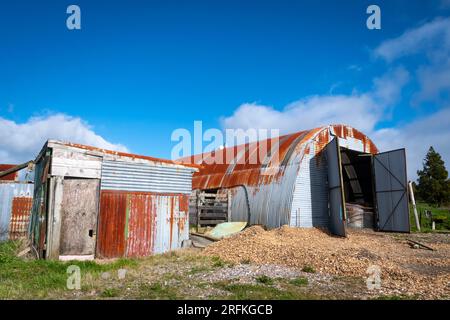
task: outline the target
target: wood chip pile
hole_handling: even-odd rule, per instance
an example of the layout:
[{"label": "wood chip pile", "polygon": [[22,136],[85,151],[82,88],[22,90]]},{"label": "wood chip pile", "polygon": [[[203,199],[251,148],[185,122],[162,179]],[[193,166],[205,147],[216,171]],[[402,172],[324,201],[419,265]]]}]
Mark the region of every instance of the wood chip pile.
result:
[{"label": "wood chip pile", "polygon": [[[331,236],[325,231],[314,228],[293,228],[285,226],[268,231],[259,226],[253,226],[234,236],[209,245],[203,252],[207,255],[218,256],[227,261],[235,263],[277,264],[300,268],[312,267],[316,272],[340,276],[348,276],[367,277],[367,269],[373,265],[381,267],[382,292],[411,295],[423,298],[450,298],[450,246],[449,235],[430,235],[427,244],[437,249],[434,251],[411,248],[406,239],[415,235],[391,234],[380,233],[369,230],[349,230],[348,238],[342,238]],[[435,236],[443,236],[437,241],[433,240]],[[421,237],[420,241],[428,240]]]}]

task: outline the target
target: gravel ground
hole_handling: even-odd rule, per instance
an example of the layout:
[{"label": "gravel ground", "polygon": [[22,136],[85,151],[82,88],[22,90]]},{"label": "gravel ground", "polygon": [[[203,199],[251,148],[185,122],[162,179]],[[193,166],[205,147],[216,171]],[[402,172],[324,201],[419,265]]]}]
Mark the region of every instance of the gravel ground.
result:
[{"label": "gravel ground", "polygon": [[[312,268],[320,275],[367,278],[367,271],[370,266],[376,266],[380,268],[382,285],[381,290],[382,294],[396,294],[412,296],[425,299],[450,298],[450,246],[449,235],[439,234],[391,234],[375,232],[370,230],[349,230],[348,238],[342,238],[331,236],[325,231],[313,228],[309,229],[284,227],[268,231],[259,226],[253,226],[234,236],[209,245],[202,253],[206,255],[218,256],[226,261],[238,264],[249,263],[260,265],[260,269],[253,270],[251,266],[241,266],[226,276],[233,276],[234,272],[258,272],[275,278],[280,273],[293,274],[306,267]],[[413,239],[433,247],[435,251],[412,248],[405,239]],[[273,265],[287,266],[293,269],[281,271]]]}]

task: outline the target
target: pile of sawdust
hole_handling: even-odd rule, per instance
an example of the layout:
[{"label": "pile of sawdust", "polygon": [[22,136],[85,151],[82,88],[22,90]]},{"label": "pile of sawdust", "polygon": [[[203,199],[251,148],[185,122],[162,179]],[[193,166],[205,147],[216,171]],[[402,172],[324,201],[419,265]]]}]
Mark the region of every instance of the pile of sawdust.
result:
[{"label": "pile of sawdust", "polygon": [[[381,277],[384,288],[392,289],[396,292],[430,298],[449,296],[450,292],[449,284],[450,276],[450,245],[446,243],[433,244],[439,251],[414,250],[409,247],[404,238],[397,239],[392,235],[359,230],[350,231],[347,238],[334,237],[322,230],[314,228],[293,228],[285,226],[268,231],[259,226],[253,226],[231,237],[209,245],[203,252],[207,255],[218,256],[227,261],[235,263],[250,262],[258,264],[277,264],[300,268],[311,267],[317,272],[334,275],[368,277],[367,271],[369,267],[374,265],[381,267]],[[438,271],[428,274],[421,271],[427,266]],[[417,268],[411,268],[407,266],[420,266]]]}]

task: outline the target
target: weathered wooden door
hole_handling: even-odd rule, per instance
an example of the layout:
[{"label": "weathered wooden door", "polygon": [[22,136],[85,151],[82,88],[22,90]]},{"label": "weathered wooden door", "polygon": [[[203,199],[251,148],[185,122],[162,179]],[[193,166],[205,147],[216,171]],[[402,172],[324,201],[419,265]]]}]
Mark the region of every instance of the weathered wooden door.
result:
[{"label": "weathered wooden door", "polygon": [[98,208],[99,184],[99,179],[65,179],[63,183],[63,198],[61,208],[61,227],[60,250],[60,255],[93,255],[95,251]]}]

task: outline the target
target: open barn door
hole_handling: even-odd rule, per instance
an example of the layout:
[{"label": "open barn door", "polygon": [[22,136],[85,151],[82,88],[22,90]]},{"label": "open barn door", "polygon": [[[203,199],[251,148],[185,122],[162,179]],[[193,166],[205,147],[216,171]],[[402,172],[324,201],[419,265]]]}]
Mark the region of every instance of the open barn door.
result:
[{"label": "open barn door", "polygon": [[329,229],[332,234],[345,237],[346,236],[345,217],[345,204],[343,192],[342,172],[338,138],[335,137],[326,147],[325,149],[328,165],[328,177],[329,199],[329,212],[330,218]]},{"label": "open barn door", "polygon": [[410,232],[409,211],[407,189],[406,160],[405,149],[401,149],[380,153],[373,156],[374,191],[375,191],[377,213],[378,219],[378,231],[406,232]]}]

